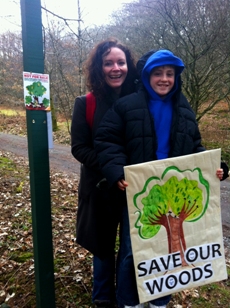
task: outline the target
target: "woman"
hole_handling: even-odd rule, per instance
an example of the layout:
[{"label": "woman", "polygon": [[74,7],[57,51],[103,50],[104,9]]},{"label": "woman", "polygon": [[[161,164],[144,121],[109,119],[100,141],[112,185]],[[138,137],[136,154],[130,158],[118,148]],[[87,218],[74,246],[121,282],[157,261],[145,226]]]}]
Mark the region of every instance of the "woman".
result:
[{"label": "woman", "polygon": [[93,301],[97,307],[113,307],[115,300],[115,288],[114,284],[115,272],[115,245],[118,225],[120,219],[122,195],[125,193],[120,191],[116,187],[108,189],[106,181],[103,178],[93,144],[95,135],[98,127],[105,113],[114,103],[118,98],[133,92],[135,88],[136,70],[134,60],[129,49],[115,39],[109,39],[99,43],[92,51],[86,64],[86,74],[87,86],[96,99],[96,108],[94,114],[92,128],[86,120],[86,96],[77,97],[74,107],[71,130],[71,150],[74,157],[82,164],[78,195],[77,232],[77,243],[84,247],[94,255],[93,260],[94,271],[93,272]]}]

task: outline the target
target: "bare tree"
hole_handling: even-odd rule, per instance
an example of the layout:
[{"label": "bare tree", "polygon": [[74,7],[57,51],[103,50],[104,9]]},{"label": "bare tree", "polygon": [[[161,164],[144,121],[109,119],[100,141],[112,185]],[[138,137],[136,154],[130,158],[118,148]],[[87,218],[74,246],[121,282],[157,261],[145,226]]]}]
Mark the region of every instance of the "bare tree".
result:
[{"label": "bare tree", "polygon": [[81,11],[80,0],[77,0],[77,4],[76,19],[69,19],[58,15],[44,8],[42,9],[47,16],[48,26],[44,31],[45,60],[46,70],[50,75],[51,85],[51,94],[53,98],[54,104],[61,112],[65,117],[69,129],[69,120],[71,119],[73,106],[76,97],[85,94],[87,91],[85,84],[83,71],[84,63],[90,51],[98,40],[102,39],[102,32],[98,27],[90,28],[85,26]]},{"label": "bare tree", "polygon": [[230,93],[229,74],[229,34],[230,26],[229,24],[230,0],[138,0],[125,6],[123,10],[114,14],[113,24],[110,29],[117,33],[123,29],[122,33],[123,37],[128,41],[137,54],[142,54],[150,49],[166,48],[171,50],[185,61],[186,69],[183,74],[183,89],[199,120],[220,101],[228,99]]},{"label": "bare tree", "polygon": [[50,81],[51,95],[54,102],[54,106],[58,107],[58,108],[65,117],[67,124],[68,124],[71,117],[71,112],[74,99],[77,94],[78,82],[78,75],[76,59],[75,54],[75,46],[73,46],[71,40],[61,36],[59,31],[55,31],[55,28],[51,29],[50,26],[46,33],[46,45],[45,54],[46,71],[50,76]]},{"label": "bare tree", "polygon": [[[46,14],[47,14],[48,26],[44,31],[45,60],[46,70],[50,75],[51,85],[51,93],[54,103],[65,117],[67,125],[70,132],[69,121],[71,118],[74,101],[76,96],[84,94],[86,91],[83,75],[83,64],[91,47],[91,31],[83,27],[84,25],[81,15],[80,2],[78,1],[78,12],[77,10],[78,18],[76,19],[69,19],[58,15],[44,8],[43,9]],[[48,14],[54,16],[55,20],[50,20]]]},{"label": "bare tree", "polygon": [[183,88],[186,95],[189,99],[190,103],[197,115],[197,119],[200,119],[219,102],[225,99],[230,93],[228,68],[227,64],[229,57],[229,53],[223,53],[223,49],[225,45],[226,37],[223,37],[228,22],[229,0],[224,1],[200,0],[196,1],[188,0],[181,1],[177,0],[160,0],[158,3],[157,13],[163,18],[168,28],[167,32],[162,33],[162,41],[164,46],[173,50],[184,60],[186,67],[183,78],[184,81]]},{"label": "bare tree", "polygon": [[22,48],[21,35],[10,32],[8,32],[0,35],[0,103],[8,104],[11,106],[23,104],[22,78]]}]

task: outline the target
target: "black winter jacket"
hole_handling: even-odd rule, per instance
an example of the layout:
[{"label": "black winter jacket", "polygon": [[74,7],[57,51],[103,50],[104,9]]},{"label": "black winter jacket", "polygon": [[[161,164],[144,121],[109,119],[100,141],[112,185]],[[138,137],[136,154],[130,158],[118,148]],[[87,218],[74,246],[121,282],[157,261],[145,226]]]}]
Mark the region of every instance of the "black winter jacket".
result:
[{"label": "black winter jacket", "polygon": [[79,244],[98,257],[103,258],[114,253],[114,249],[117,227],[120,217],[119,207],[120,201],[117,200],[122,193],[117,188],[109,189],[101,189],[97,188],[97,184],[104,178],[100,170],[96,152],[95,153],[93,142],[96,130],[103,116],[112,105],[114,101],[113,97],[108,98],[107,100],[102,102],[97,100],[92,130],[86,121],[86,96],[76,97],[72,119],[71,134],[71,150],[73,155],[81,164],[81,170],[80,181],[78,189],[77,235],[76,236],[78,245]]},{"label": "black winter jacket", "polygon": [[[118,100],[112,109],[108,111],[99,128],[95,140],[95,147],[98,154],[100,164],[104,175],[111,186],[124,177],[124,166],[156,160],[157,141],[153,119],[149,111],[148,104],[148,96],[144,89],[140,89],[138,93],[135,93]],[[196,120],[195,115],[187,100],[183,94],[180,92],[173,97],[173,115],[170,139],[170,149],[169,157],[173,157],[200,152],[206,150],[201,144],[201,137]]]}]

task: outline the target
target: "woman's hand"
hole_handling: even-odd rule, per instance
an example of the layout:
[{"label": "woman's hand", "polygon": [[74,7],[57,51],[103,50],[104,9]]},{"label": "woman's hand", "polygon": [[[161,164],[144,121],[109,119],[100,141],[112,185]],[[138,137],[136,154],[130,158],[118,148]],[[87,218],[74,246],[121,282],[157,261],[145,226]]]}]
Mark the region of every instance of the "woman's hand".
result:
[{"label": "woman's hand", "polygon": [[123,191],[125,190],[125,189],[128,185],[128,183],[123,179],[117,182],[117,184],[118,188]]},{"label": "woman's hand", "polygon": [[223,176],[224,173],[222,168],[219,168],[218,170],[217,168],[216,175],[219,179],[220,180],[222,180]]}]

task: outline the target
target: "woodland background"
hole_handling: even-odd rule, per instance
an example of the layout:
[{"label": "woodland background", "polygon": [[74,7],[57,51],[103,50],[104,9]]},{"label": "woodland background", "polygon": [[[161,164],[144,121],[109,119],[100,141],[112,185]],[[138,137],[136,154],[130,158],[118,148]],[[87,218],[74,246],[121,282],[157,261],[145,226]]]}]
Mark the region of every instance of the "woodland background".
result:
[{"label": "woodland background", "polygon": [[[42,14],[45,14],[48,20],[47,26],[43,28],[45,72],[50,75],[51,85],[51,98],[54,106],[53,113],[53,119],[58,114],[64,118],[69,128],[75,96],[87,93],[84,80],[84,63],[92,47],[101,40],[110,37],[116,37],[130,47],[137,59],[143,54],[151,49],[167,48],[183,59],[186,68],[182,75],[183,83],[183,91],[195,112],[201,129],[204,145],[209,149],[217,146],[222,148],[223,159],[229,161],[230,154],[229,135],[229,129],[226,125],[226,121],[229,121],[230,95],[230,0],[139,0],[123,5],[121,10],[113,12],[109,25],[89,27],[85,26],[79,2],[75,20],[56,15],[55,13],[42,8]],[[10,107],[23,106],[22,75],[23,68],[22,59],[22,46],[21,33],[7,32],[0,34],[0,103]],[[205,117],[212,112],[217,105],[220,113],[214,112],[213,122],[216,116],[223,116],[223,123],[207,134]],[[213,133],[220,136],[218,145],[213,140]]]}]

